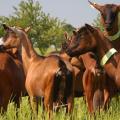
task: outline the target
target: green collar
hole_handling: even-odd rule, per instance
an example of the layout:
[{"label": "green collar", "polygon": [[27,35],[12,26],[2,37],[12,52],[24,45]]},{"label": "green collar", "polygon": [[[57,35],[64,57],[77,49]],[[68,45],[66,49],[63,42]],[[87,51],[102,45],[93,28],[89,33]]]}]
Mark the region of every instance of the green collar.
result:
[{"label": "green collar", "polygon": [[101,66],[104,66],[107,62],[117,51],[116,49],[112,48],[102,57],[102,59],[100,63]]},{"label": "green collar", "polygon": [[112,36],[108,36],[108,39],[111,41],[117,40],[120,36],[120,29],[116,34]]}]

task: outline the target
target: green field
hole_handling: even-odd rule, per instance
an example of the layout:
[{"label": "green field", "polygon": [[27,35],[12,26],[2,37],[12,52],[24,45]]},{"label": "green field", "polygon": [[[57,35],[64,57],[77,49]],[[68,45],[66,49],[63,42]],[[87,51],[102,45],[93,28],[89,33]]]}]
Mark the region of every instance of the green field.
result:
[{"label": "green field", "polygon": [[[105,111],[102,111],[100,114],[96,113],[96,115],[93,119],[93,117],[90,117],[89,113],[87,111],[85,101],[84,103],[83,98],[79,98],[81,99],[75,99],[74,111],[73,112],[71,115],[66,115],[65,113],[65,109],[63,108],[62,107],[59,113],[53,113],[53,120],[70,120],[70,116],[71,118],[71,120],[120,120],[120,101],[118,102],[116,102],[115,98],[111,100],[113,101],[111,102],[109,110]],[[13,103],[11,103],[9,104],[7,112],[2,115],[1,113],[0,117],[0,120],[35,120],[34,116],[33,118],[33,113],[31,111],[29,103],[27,98],[23,98],[21,104],[20,108],[18,110]],[[41,106],[39,106],[38,120],[43,120],[42,115],[43,117],[43,111]],[[48,120],[48,116],[46,112],[45,114],[44,112],[45,118],[44,120]]]}]

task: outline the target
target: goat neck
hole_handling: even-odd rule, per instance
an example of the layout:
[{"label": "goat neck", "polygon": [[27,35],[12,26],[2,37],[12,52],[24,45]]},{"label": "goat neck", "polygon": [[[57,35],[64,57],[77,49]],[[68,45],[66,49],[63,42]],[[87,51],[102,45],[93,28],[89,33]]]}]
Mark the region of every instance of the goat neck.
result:
[{"label": "goat neck", "polygon": [[28,70],[30,65],[31,65],[31,63],[37,59],[38,56],[40,58],[35,51],[32,44],[31,40],[30,40],[25,32],[21,32],[24,33],[19,37],[21,41],[22,45],[22,58],[24,66],[24,67],[26,74]]}]

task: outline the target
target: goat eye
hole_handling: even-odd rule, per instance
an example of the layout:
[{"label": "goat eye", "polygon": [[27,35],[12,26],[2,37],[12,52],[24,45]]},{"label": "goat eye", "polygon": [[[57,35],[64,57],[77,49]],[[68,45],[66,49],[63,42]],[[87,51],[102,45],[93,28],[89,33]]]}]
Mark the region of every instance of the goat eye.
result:
[{"label": "goat eye", "polygon": [[105,13],[100,12],[102,13],[100,13],[102,17],[106,16],[103,14]]},{"label": "goat eye", "polygon": [[102,14],[101,12],[101,16],[104,16],[103,12]]}]

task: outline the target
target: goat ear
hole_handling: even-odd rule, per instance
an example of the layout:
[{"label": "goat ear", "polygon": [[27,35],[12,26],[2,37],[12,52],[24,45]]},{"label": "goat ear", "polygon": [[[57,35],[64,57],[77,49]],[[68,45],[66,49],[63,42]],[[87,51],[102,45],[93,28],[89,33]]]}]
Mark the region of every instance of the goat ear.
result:
[{"label": "goat ear", "polygon": [[94,8],[95,8],[100,11],[101,11],[102,6],[98,4],[94,3],[92,3],[92,2],[88,0],[88,2],[89,2],[91,7]]},{"label": "goat ear", "polygon": [[85,26],[89,31],[94,32],[95,30],[91,25],[87,24],[85,24]]},{"label": "goat ear", "polygon": [[27,34],[31,29],[31,27],[30,26],[26,28],[24,30]]}]

